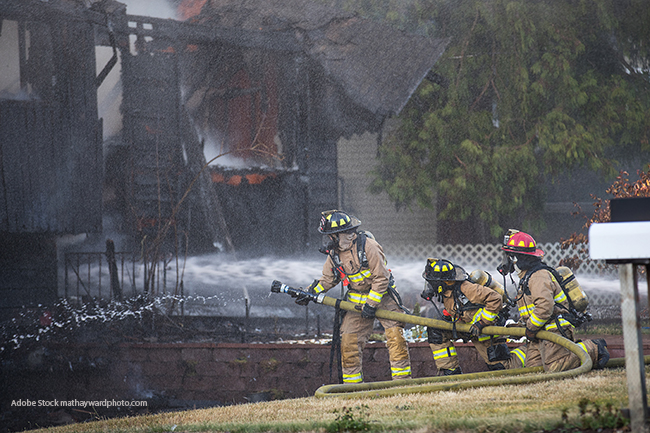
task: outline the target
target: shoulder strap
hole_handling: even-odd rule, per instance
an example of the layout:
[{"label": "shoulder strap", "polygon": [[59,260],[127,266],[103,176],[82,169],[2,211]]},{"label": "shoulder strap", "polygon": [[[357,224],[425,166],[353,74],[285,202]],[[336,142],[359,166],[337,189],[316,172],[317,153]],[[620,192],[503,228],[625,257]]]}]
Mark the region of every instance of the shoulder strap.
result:
[{"label": "shoulder strap", "polygon": [[[553,268],[548,269],[554,276],[560,285],[561,289],[565,293],[567,301],[569,305],[569,311],[576,312],[577,310],[570,296],[569,297],[569,292],[566,288],[566,285],[575,278],[575,275],[565,281],[563,277],[559,273],[558,271]],[[560,303],[555,303],[558,305],[562,306]]]},{"label": "shoulder strap", "polygon": [[330,257],[331,257],[334,264],[338,269],[340,267],[342,263],[338,254],[333,249],[330,253]]},{"label": "shoulder strap", "polygon": [[456,286],[452,287],[452,293],[456,306],[456,310],[460,313],[464,311],[473,309],[484,308],[486,305],[473,303],[469,301],[464,293],[459,289],[462,282]]},{"label": "shoulder strap", "polygon": [[[336,253],[334,249],[332,249],[329,254],[330,258],[331,258],[334,265],[334,267],[332,270],[334,274],[335,274],[339,281],[346,278],[346,276],[344,272],[343,273],[343,268],[342,263],[338,254],[339,253]],[[345,280],[344,281],[344,285],[346,285]]]},{"label": "shoulder strap", "polygon": [[357,252],[359,259],[360,264],[362,268],[368,268],[369,266],[368,260],[366,255],[365,248],[367,236],[364,231],[359,231],[357,235]]},{"label": "shoulder strap", "polygon": [[548,271],[553,275],[560,286],[563,292],[565,292],[568,303],[571,310],[575,310],[573,303],[569,296],[565,287],[566,285],[563,278],[556,269],[542,262],[539,265],[529,270],[524,277],[520,282],[520,286],[521,286],[525,294],[530,295],[530,291],[528,286],[528,282],[532,274],[540,270],[544,269]]},{"label": "shoulder strap", "polygon": [[528,286],[528,282],[532,275],[536,272],[540,270],[544,269],[548,270],[553,273],[556,271],[551,267],[542,262],[527,271],[526,274],[519,283],[520,288],[523,290],[524,294],[529,295],[531,294],[530,290]]}]

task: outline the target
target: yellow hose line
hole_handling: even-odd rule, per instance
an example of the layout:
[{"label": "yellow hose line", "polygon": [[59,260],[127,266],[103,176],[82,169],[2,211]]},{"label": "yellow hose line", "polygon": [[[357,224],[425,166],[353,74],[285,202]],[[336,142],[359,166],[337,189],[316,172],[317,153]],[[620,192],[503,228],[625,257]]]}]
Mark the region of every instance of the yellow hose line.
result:
[{"label": "yellow hose line", "polygon": [[[561,345],[577,355],[581,362],[580,366],[574,369],[560,372],[544,373],[542,367],[525,368],[474,373],[452,376],[442,376],[414,379],[385,381],[369,383],[324,385],[315,391],[315,397],[360,398],[368,397],[387,396],[399,394],[424,393],[438,391],[462,389],[485,386],[493,386],[530,383],[573,377],[590,371],[592,367],[592,361],[588,354],[578,345],[563,337],[543,330],[538,332],[537,337]],[[452,331],[454,326],[449,322],[378,309],[375,317]],[[482,329],[482,333],[488,335],[506,335],[523,337],[526,329],[518,327],[508,328],[504,327],[488,326]],[[321,294],[316,302],[335,307],[339,302],[339,307],[344,310],[359,313],[355,308],[355,304],[325,296]],[[469,332],[470,324],[456,323],[456,330],[460,332]]]}]

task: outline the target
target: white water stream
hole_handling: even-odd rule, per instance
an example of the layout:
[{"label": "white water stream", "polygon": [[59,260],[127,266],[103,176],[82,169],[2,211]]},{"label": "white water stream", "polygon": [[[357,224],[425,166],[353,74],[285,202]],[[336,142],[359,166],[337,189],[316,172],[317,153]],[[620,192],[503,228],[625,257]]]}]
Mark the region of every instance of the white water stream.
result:
[{"label": "white water stream", "polygon": [[[304,317],[304,308],[295,304],[289,296],[281,294],[270,294],[270,287],[273,280],[277,280],[294,287],[306,287],[315,279],[320,277],[325,256],[318,256],[297,259],[264,257],[247,260],[234,260],[222,255],[215,254],[188,258],[183,277],[186,296],[196,299],[187,303],[186,313],[228,316],[244,316],[246,311],[245,298],[249,299],[250,317],[277,317],[281,318]],[[424,281],[421,275],[426,261],[415,261],[395,260],[388,263],[395,278],[397,288],[407,308],[412,308],[417,301],[423,306],[427,303],[419,297],[424,287]],[[620,297],[620,288],[618,279],[576,275],[583,289],[590,297],[592,305],[597,304],[609,305],[618,304]],[[507,286],[510,295],[514,297],[515,287],[508,277]],[[334,297],[340,296],[340,286],[332,289],[329,294]],[[502,277],[494,270],[486,270],[502,283]],[[468,273],[474,269],[467,268]]]}]

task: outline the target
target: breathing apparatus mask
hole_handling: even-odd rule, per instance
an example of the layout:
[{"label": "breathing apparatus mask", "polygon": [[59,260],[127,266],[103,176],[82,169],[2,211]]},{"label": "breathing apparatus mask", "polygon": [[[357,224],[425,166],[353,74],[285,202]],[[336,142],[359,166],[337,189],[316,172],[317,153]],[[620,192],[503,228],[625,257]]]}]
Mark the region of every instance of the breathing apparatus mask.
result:
[{"label": "breathing apparatus mask", "polygon": [[[517,260],[516,256],[509,254],[504,251],[502,261],[497,268],[498,272],[505,277],[507,275],[515,272],[515,264]],[[509,229],[504,236],[502,245],[505,247],[508,243],[509,240],[512,235],[519,232],[518,230],[514,229]]]},{"label": "breathing apparatus mask", "polygon": [[515,272],[515,265],[518,260],[516,256],[504,253],[503,256],[502,261],[497,268],[498,272],[505,277],[507,275]]},{"label": "breathing apparatus mask", "polygon": [[496,268],[501,275],[505,276],[518,270],[524,271],[530,269],[541,261],[541,258],[539,257],[523,254],[506,254],[501,264]]},{"label": "breathing apparatus mask", "polygon": [[328,255],[332,251],[337,249],[341,250],[345,250],[350,248],[355,238],[355,234],[357,233],[356,227],[348,230],[333,234],[323,235],[322,240],[322,244],[320,248],[319,247],[319,252]]},{"label": "breathing apparatus mask", "polygon": [[440,302],[444,302],[444,293],[447,291],[452,289],[457,282],[456,281],[436,280],[427,280],[423,291],[420,296],[427,301],[431,301],[435,297]]},{"label": "breathing apparatus mask", "polygon": [[322,243],[320,248],[319,246],[319,252],[320,252],[327,255],[338,246],[338,238],[334,235],[323,235],[322,238]]}]

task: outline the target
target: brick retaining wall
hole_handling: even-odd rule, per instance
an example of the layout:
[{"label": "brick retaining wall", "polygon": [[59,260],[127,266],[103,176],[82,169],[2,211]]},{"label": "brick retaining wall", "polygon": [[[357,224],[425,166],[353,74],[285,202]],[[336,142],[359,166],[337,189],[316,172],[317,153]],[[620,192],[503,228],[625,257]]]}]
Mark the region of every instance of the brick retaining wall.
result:
[{"label": "brick retaining wall", "polygon": [[[217,404],[242,403],[255,400],[260,393],[265,393],[265,398],[293,398],[311,396],[319,386],[331,383],[329,369],[330,346],[313,344],[232,344],[190,343],[174,344],[143,343],[139,344],[121,344],[110,347],[98,344],[72,345],[57,344],[48,346],[45,357],[14,369],[8,381],[11,385],[10,399],[83,400],[114,399],[193,401],[207,401]],[[390,380],[390,373],[387,350],[384,343],[369,343],[364,352],[364,375],[367,382]],[[424,377],[437,375],[428,343],[409,343],[413,377]],[[464,372],[486,371],[485,365],[471,344],[458,343],[457,349]],[[612,358],[624,356],[622,342],[610,343]],[[336,377],[336,366],[332,374]]]}]

